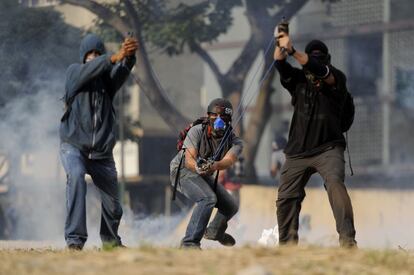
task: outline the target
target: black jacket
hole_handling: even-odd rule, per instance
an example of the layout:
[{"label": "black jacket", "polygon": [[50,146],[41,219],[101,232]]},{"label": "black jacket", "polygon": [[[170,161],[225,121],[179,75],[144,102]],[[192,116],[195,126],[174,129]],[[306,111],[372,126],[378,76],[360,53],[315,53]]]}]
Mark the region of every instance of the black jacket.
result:
[{"label": "black jacket", "polygon": [[[71,144],[80,149],[83,154],[91,159],[100,159],[112,157],[112,151],[115,144],[114,126],[115,124],[115,114],[113,106],[113,99],[116,93],[126,80],[131,70],[135,63],[135,57],[131,57],[124,59],[122,63],[112,64],[110,60],[110,55],[107,55],[102,41],[95,35],[88,35],[82,40],[80,48],[80,56],[81,64],[73,64],[69,66],[66,74],[65,93],[64,100],[69,105],[67,117],[62,120],[60,127],[60,136],[61,142],[66,142]],[[99,51],[102,55],[89,62],[83,64],[86,54],[93,49]]]},{"label": "black jacket", "polygon": [[287,145],[284,151],[288,156],[295,157],[305,157],[314,155],[324,151],[329,148],[338,145],[345,148],[346,144],[341,125],[341,113],[345,97],[347,91],[346,84],[346,76],[340,71],[332,66],[328,67],[335,78],[336,86],[328,86],[325,82],[320,90],[315,90],[303,70],[293,67],[285,61],[276,61],[276,67],[280,73],[282,86],[288,90],[292,97],[292,104],[294,108],[294,112],[289,133],[289,137]]}]

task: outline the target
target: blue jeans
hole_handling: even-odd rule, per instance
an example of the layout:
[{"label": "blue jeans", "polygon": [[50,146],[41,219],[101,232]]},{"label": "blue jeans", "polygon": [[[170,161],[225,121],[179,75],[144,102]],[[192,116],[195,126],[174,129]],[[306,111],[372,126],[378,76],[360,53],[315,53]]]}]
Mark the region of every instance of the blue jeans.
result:
[{"label": "blue jeans", "polygon": [[[186,231],[185,235],[182,241],[182,245],[190,244],[199,246],[205,231],[214,207],[218,209],[217,213],[208,227],[219,239],[221,234],[223,235],[227,227],[227,221],[231,219],[237,212],[238,208],[237,204],[233,198],[225,189],[222,185],[218,184],[214,193],[214,178],[210,177],[203,177],[183,167],[180,172],[180,183],[176,189],[196,204],[188,225]],[[176,173],[176,168],[171,174],[172,183],[174,182]]]},{"label": "blue jeans", "polygon": [[83,246],[87,239],[86,216],[86,193],[87,191],[85,177],[85,173],[91,176],[94,183],[99,190],[101,196],[102,206],[100,233],[101,240],[105,243],[109,242],[115,245],[121,245],[121,239],[118,235],[118,227],[123,213],[119,198],[117,178],[117,173],[113,158],[95,160],[86,158],[79,149],[68,143],[62,143],[60,147],[60,157],[67,176],[66,195],[66,207],[65,238],[67,245],[79,245]]}]

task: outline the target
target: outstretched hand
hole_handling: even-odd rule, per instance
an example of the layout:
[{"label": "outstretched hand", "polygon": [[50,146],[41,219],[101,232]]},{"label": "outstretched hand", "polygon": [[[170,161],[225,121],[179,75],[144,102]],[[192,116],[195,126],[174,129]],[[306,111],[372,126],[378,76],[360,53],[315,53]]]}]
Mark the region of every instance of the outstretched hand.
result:
[{"label": "outstretched hand", "polygon": [[[290,40],[290,38],[288,34],[284,32],[278,32],[276,27],[274,35],[277,42],[277,46],[274,53],[274,59],[277,60],[285,59],[287,57],[288,53],[292,51],[292,44]],[[286,50],[281,50],[284,48]]]},{"label": "outstretched hand", "polygon": [[137,50],[139,46],[138,41],[134,38],[126,38],[123,43],[122,46],[122,48],[125,52],[125,56],[129,56],[134,55]]},{"label": "outstretched hand", "polygon": [[121,61],[126,57],[133,56],[137,50],[139,45],[138,46],[138,42],[135,38],[131,38],[129,37],[125,39],[121,46],[120,50],[115,54],[111,56],[111,61],[112,63],[116,63]]}]

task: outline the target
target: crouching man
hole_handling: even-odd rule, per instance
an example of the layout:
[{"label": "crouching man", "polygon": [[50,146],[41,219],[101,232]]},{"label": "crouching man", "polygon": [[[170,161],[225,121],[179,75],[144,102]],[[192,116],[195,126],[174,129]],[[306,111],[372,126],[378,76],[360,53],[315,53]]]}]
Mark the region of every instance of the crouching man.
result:
[{"label": "crouching man", "polygon": [[[217,183],[217,173],[221,170],[225,170],[236,162],[242,150],[242,140],[233,133],[231,127],[233,108],[229,101],[221,97],[212,101],[208,106],[206,118],[190,128],[184,140],[182,148],[171,162],[170,167],[171,180],[179,191],[190,200],[196,204],[185,233],[181,243],[181,248],[200,248],[200,242],[202,238],[219,241],[222,245],[231,246],[235,245],[235,240],[232,236],[225,232],[227,228],[227,222],[238,212],[238,207],[233,197],[227,192],[223,186]],[[208,223],[214,207],[218,209],[217,214],[208,226]]]}]

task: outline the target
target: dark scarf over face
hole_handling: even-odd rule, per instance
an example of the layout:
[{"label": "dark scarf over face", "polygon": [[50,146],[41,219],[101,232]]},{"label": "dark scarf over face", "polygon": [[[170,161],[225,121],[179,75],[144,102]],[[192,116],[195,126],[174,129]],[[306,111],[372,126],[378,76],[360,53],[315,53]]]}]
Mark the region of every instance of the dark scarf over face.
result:
[{"label": "dark scarf over face", "polygon": [[[231,132],[223,137],[218,138],[214,138],[211,134],[211,130],[209,130],[211,126],[207,125],[203,128],[203,132],[199,147],[199,156],[204,159],[212,158],[215,154],[219,157],[215,160],[217,161],[222,159],[231,147],[233,134],[231,125],[228,130]],[[225,138],[224,144],[221,148],[220,152],[216,154],[217,151],[220,146],[221,142]]]}]

